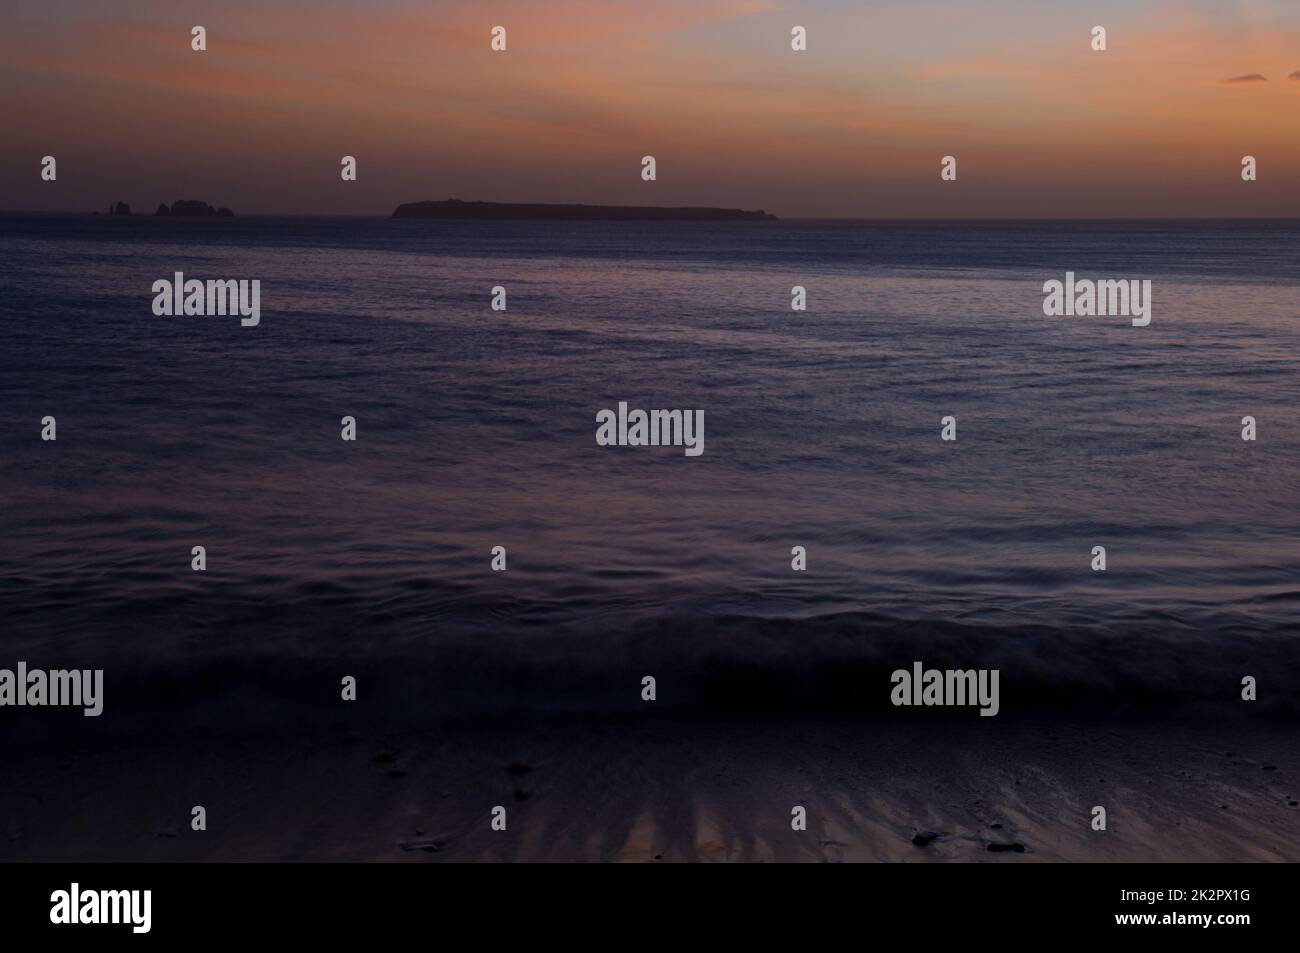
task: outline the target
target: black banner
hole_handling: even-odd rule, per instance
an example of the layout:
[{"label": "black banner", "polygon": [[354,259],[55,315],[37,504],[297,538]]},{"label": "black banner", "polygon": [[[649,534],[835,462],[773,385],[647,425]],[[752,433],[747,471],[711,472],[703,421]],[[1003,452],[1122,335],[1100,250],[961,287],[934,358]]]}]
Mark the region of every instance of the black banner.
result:
[{"label": "black banner", "polygon": [[1293,917],[1294,871],[1283,865],[848,865],[792,871],[789,865],[686,865],[670,874],[641,865],[595,870],[589,865],[337,865],[211,864],[207,865],[10,865],[0,870],[4,886],[0,904],[8,938],[140,943],[277,939],[331,944],[346,938],[391,936],[442,944],[471,930],[493,945],[507,937],[543,942],[583,935],[626,938],[694,925],[728,935],[851,935],[876,938],[900,931],[922,938],[1021,943],[1029,939],[1125,938],[1179,944],[1200,938],[1222,943],[1283,934]]}]

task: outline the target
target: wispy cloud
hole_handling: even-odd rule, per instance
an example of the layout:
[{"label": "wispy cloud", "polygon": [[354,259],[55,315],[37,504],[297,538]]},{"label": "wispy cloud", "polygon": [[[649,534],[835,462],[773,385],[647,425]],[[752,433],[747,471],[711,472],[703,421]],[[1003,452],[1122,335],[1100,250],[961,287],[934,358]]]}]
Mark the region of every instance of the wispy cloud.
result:
[{"label": "wispy cloud", "polygon": [[1288,79],[1293,80],[1300,80],[1300,70],[1298,70],[1289,74]]},{"label": "wispy cloud", "polygon": [[1242,83],[1267,82],[1267,77],[1258,73],[1252,73],[1230,78],[1223,80],[1224,83],[1233,84]]}]

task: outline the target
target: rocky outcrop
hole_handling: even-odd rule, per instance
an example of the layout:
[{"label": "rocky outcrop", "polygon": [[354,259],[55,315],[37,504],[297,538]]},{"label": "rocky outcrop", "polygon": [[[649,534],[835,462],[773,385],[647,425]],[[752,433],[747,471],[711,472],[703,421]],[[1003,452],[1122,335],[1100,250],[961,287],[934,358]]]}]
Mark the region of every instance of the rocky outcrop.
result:
[{"label": "rocky outcrop", "polygon": [[200,217],[216,215],[216,209],[204,201],[198,200],[176,200],[171,207],[171,216],[181,216]]},{"label": "rocky outcrop", "polygon": [[205,217],[234,217],[234,212],[227,207],[217,208],[202,200],[177,200],[169,206],[165,203],[160,203],[154,216]]}]

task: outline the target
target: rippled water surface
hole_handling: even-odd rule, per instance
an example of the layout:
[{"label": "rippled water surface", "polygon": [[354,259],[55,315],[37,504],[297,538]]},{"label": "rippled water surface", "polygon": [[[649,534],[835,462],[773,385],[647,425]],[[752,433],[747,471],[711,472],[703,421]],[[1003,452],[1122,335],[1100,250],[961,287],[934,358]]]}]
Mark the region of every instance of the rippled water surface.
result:
[{"label": "rippled water surface", "polygon": [[[775,223],[770,225],[420,222],[356,219],[127,220],[12,216],[0,221],[4,343],[0,353],[0,590],[12,639],[96,641],[107,634],[164,651],[244,638],[296,640],[297,651],[374,626],[411,644],[512,624],[687,616],[711,639],[707,619],[736,615],[791,619],[845,612],[904,619],[1070,628],[1145,625],[1202,633],[1294,631],[1300,610],[1300,236],[1296,223]],[[1041,283],[1069,270],[1083,277],[1151,278],[1154,320],[1144,329],[1117,318],[1044,318]],[[705,452],[597,447],[594,414],[623,400],[635,407],[704,409]],[[154,317],[151,285],[178,270],[197,278],[260,278],[262,324],[245,330],[234,317]],[[189,571],[191,546],[207,547],[208,573]],[[791,546],[808,547],[808,573],[790,571]],[[489,550],[507,547],[509,572],[489,571]],[[807,287],[808,311],[790,311],[791,285]],[[358,442],[339,440],[343,415],[358,419]],[[40,419],[57,417],[58,442],[40,441]],[[958,441],[940,441],[940,418],[957,417]],[[1108,572],[1089,570],[1094,545],[1108,548]],[[508,311],[488,308],[493,285],[508,288]],[[1240,439],[1242,416],[1258,419],[1259,441]]]}]

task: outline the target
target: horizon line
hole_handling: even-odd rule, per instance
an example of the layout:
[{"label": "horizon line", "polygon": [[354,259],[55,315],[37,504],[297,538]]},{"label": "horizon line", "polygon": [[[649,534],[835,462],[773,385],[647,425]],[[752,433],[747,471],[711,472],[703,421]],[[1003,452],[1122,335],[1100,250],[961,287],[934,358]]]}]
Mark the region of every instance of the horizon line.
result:
[{"label": "horizon line", "polygon": [[[1192,222],[1255,221],[1300,222],[1300,213],[1290,215],[1188,216],[892,216],[783,216],[772,213],[778,222],[903,222],[921,221],[942,222],[1021,222],[1040,221],[1063,222]],[[231,218],[338,218],[406,221],[383,213],[303,212],[249,212],[223,217],[227,222]],[[77,211],[38,209],[0,209],[0,216],[12,215],[154,219],[163,218],[170,220],[173,216],[162,216],[147,212],[134,212],[129,215],[111,215],[97,210]],[[580,219],[446,219],[409,219],[415,221],[548,221],[584,221]],[[701,224],[765,225],[771,222],[705,222]],[[589,203],[494,203],[485,204],[537,205],[564,204],[580,205]],[[709,206],[636,206],[647,208],[713,208]],[[218,216],[175,216],[184,219],[206,220]],[[693,224],[689,220],[656,224]],[[606,225],[619,219],[610,219],[599,222]]]}]

